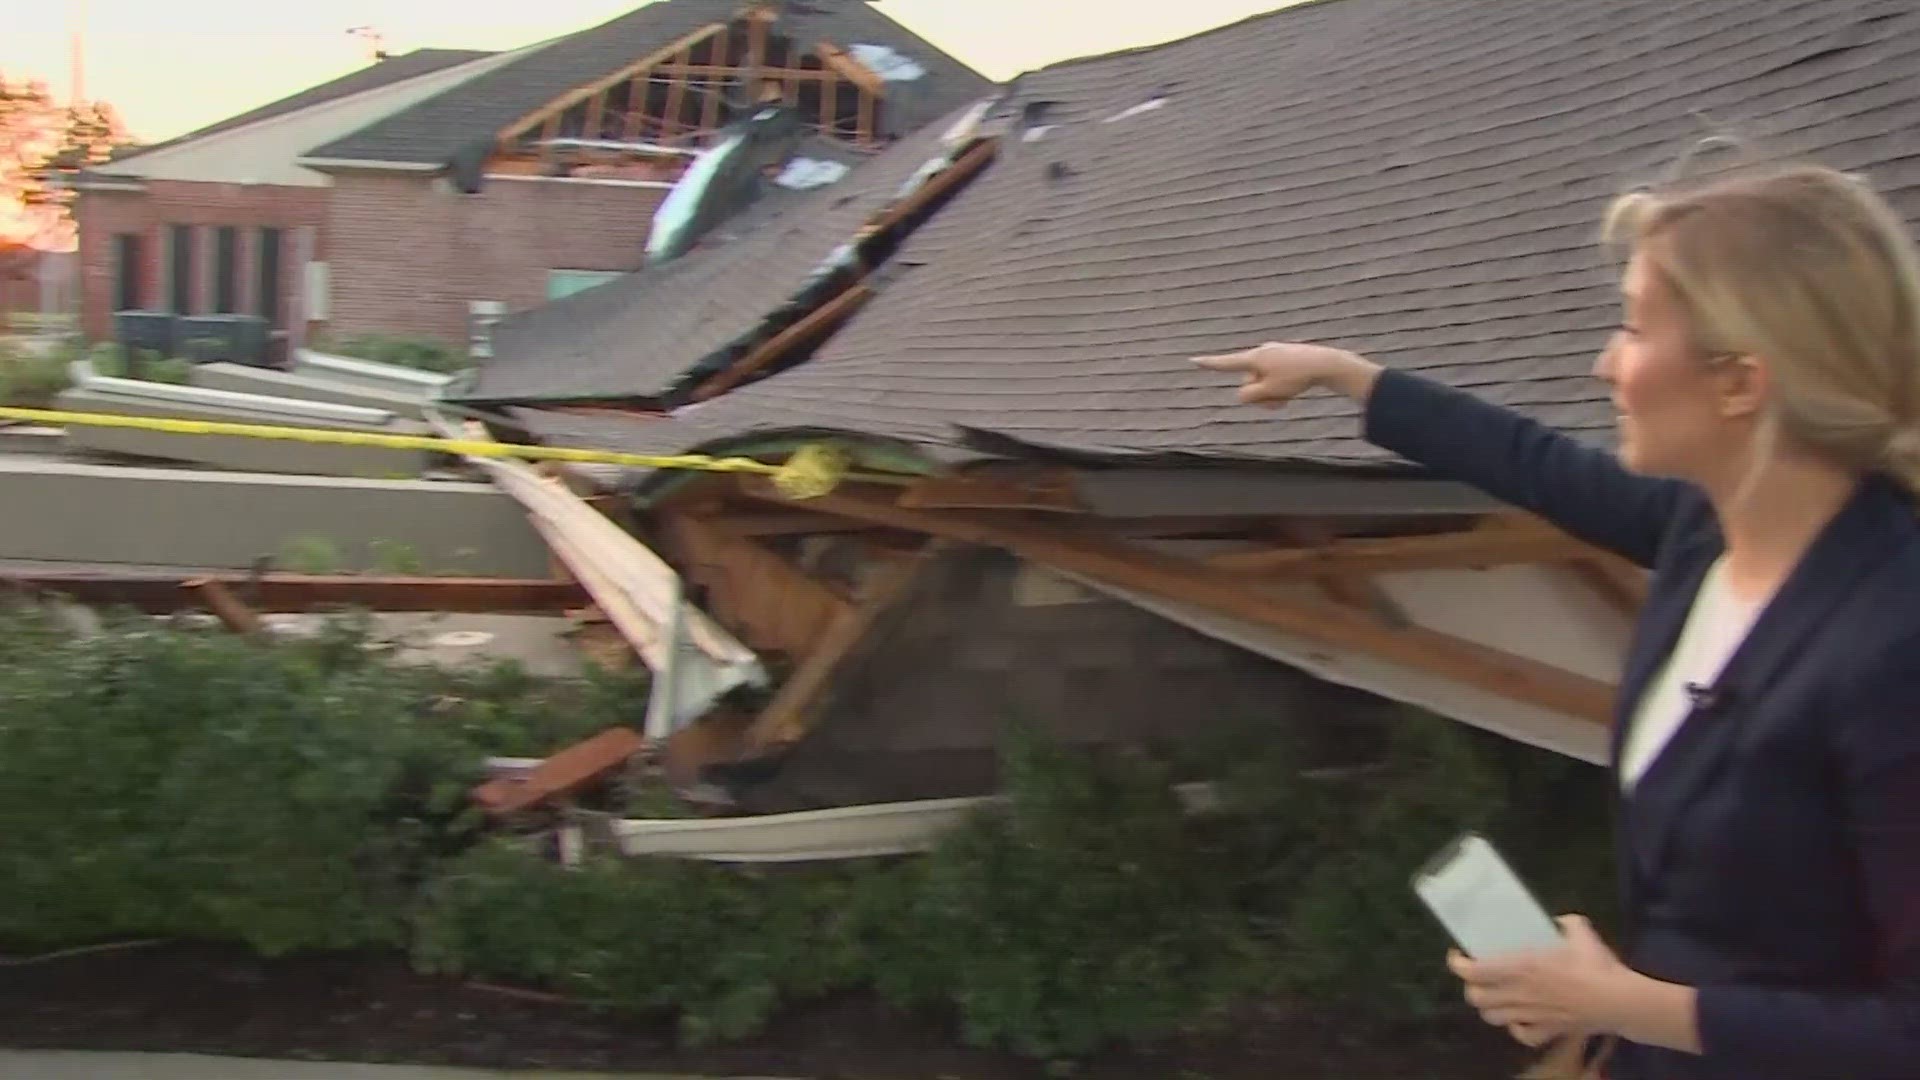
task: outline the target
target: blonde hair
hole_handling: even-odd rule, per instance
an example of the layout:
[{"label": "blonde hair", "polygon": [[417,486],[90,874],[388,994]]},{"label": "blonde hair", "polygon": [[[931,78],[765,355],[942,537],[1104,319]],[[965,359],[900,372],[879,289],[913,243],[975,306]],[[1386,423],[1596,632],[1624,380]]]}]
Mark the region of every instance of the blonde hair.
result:
[{"label": "blonde hair", "polygon": [[1681,306],[1703,354],[1763,357],[1778,391],[1758,435],[1762,457],[1780,437],[1849,469],[1884,472],[1920,492],[1920,256],[1900,219],[1863,179],[1824,166],[1799,164],[1738,167],[1621,196],[1609,210],[1603,234],[1614,251],[1642,255]]}]

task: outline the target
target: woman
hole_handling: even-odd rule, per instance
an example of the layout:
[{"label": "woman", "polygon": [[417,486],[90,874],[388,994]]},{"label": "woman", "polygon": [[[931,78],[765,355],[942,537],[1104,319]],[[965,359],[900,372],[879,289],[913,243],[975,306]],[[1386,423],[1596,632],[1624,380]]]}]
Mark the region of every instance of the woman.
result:
[{"label": "woman", "polygon": [[1896,216],[1862,181],[1827,169],[1790,166],[1623,198],[1609,215],[1608,238],[1629,255],[1623,279],[1625,317],[1595,366],[1618,411],[1618,456],[1590,448],[1505,409],[1332,347],[1277,343],[1195,362],[1244,377],[1240,400],[1275,407],[1312,388],[1328,388],[1362,403],[1366,438],[1411,461],[1472,484],[1655,571],[1619,690],[1613,748],[1627,945],[1621,960],[1581,917],[1564,918],[1565,946],[1513,959],[1447,960],[1482,1017],[1530,1045],[1589,1036],[1614,1047],[1603,1071],[1611,1079],[1910,1080],[1920,1077],[1920,518],[1920,261]]}]

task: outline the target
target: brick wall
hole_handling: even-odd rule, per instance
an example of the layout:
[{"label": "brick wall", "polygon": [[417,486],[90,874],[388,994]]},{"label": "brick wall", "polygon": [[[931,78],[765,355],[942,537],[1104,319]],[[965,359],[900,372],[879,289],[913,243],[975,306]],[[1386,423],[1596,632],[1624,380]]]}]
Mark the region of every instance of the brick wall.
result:
[{"label": "brick wall", "polygon": [[83,190],[76,205],[80,249],[83,329],[90,340],[103,340],[112,336],[111,313],[115,305],[115,235],[134,232],[143,237],[141,289],[143,307],[160,309],[166,306],[166,233],[171,225],[203,226],[194,230],[193,313],[211,312],[213,297],[214,226],[231,226],[241,229],[237,255],[238,305],[240,312],[257,312],[256,287],[259,227],[283,229],[281,283],[284,311],[291,312],[293,295],[304,286],[304,269],[298,261],[297,230],[310,229],[314,259],[326,260],[328,244],[324,233],[329,194],[326,188],[150,180],[143,191]]},{"label": "brick wall", "polygon": [[417,176],[365,173],[336,175],[329,226],[332,331],[343,336],[369,332],[422,334],[463,343],[470,300],[500,300],[511,312],[539,305],[546,299],[547,270],[558,269],[625,271],[640,265],[653,213],[667,193],[666,189],[530,179],[489,179],[479,193],[465,195],[442,181]]}]

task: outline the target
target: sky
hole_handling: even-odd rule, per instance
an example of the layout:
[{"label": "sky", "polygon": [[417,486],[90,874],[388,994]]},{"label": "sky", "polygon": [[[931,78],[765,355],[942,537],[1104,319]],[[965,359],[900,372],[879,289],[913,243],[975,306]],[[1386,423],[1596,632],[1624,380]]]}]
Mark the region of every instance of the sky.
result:
[{"label": "sky", "polygon": [[[377,26],[394,53],[421,47],[505,50],[586,28],[640,6],[639,0],[321,0],[277,4],[251,0],[11,0],[0,40],[0,76],[44,79],[63,102],[71,89],[71,37],[84,24],[84,94],[113,104],[140,142],[163,140],[346,73],[369,62],[368,42],[347,33],[355,26]],[[1281,0],[879,0],[878,9],[997,81],[1057,60],[1172,40],[1289,4]]]}]

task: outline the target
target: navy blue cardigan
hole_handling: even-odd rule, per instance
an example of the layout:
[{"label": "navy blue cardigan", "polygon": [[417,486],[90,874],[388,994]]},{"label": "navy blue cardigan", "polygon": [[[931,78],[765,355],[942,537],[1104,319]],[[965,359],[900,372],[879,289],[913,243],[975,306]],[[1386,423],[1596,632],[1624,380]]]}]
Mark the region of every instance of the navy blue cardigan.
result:
[{"label": "navy blue cardigan", "polygon": [[[1890,477],[1870,477],[1817,539],[1760,617],[1721,675],[1628,797],[1617,797],[1619,877],[1628,923],[1623,958],[1646,975],[1699,988],[1701,1057],[1623,1043],[1607,1072],[1624,1080],[1915,1080],[1920,1077],[1920,523],[1913,500]],[[1376,383],[1365,417],[1367,439],[1414,462],[1540,515],[1566,531],[1655,571],[1624,672],[1615,712],[1613,759],[1617,762],[1627,718],[1683,627],[1698,585],[1724,546],[1716,516],[1697,487],[1632,474],[1608,454],[1464,392],[1391,370]]]}]

